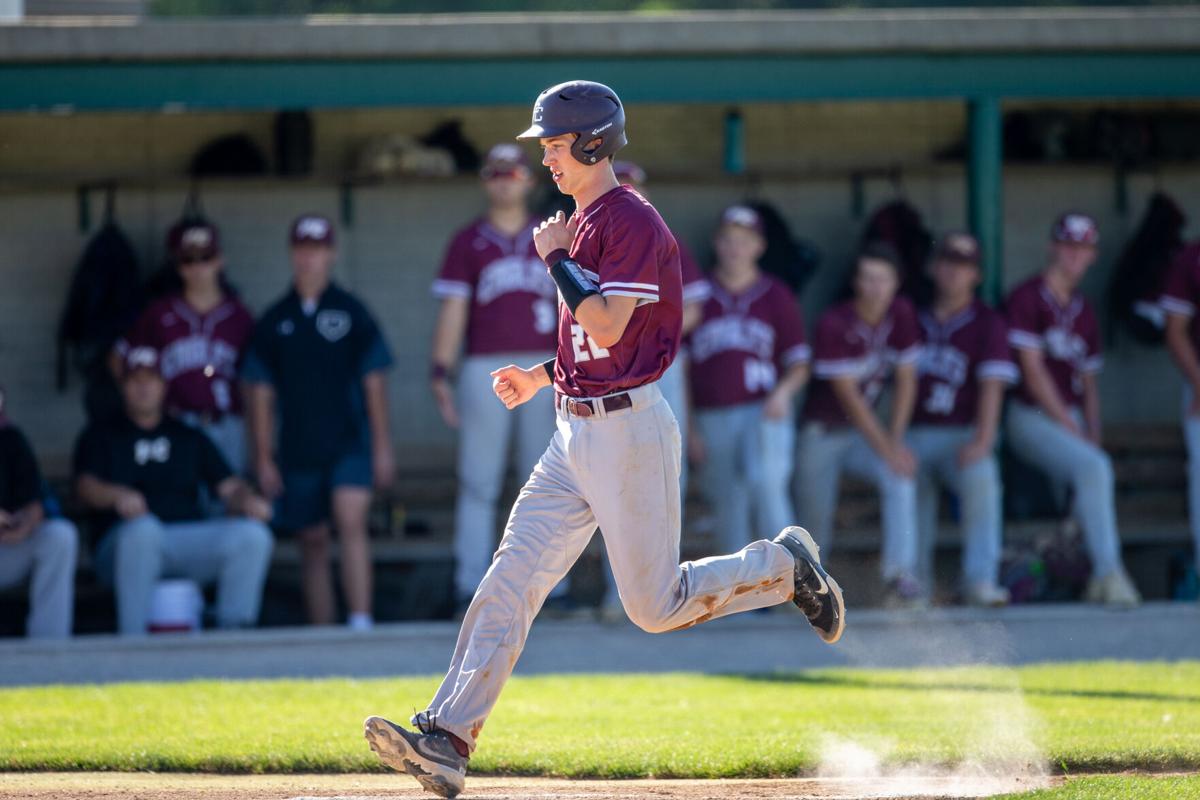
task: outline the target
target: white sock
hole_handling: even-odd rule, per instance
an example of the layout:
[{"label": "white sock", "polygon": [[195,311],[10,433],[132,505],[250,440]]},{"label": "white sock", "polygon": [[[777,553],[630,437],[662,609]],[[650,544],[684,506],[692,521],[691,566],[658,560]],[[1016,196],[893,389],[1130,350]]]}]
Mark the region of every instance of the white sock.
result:
[{"label": "white sock", "polygon": [[350,613],[347,625],[352,631],[368,631],[372,629],[373,625],[373,618],[371,614],[367,613]]}]

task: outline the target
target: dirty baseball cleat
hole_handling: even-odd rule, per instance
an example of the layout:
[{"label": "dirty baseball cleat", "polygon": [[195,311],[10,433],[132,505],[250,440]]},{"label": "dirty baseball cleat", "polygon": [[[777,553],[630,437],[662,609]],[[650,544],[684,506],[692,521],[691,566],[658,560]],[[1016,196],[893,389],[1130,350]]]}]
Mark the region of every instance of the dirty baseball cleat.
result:
[{"label": "dirty baseball cleat", "polygon": [[423,789],[445,798],[454,798],[463,790],[468,759],[458,753],[448,734],[435,728],[427,732],[410,732],[382,717],[372,716],[364,721],[364,736],[382,763],[391,769],[409,774],[419,782]]},{"label": "dirty baseball cleat", "polygon": [[795,560],[793,603],[804,613],[810,624],[826,643],[832,644],[838,641],[843,633],[845,622],[845,608],[841,589],[836,580],[825,571],[820,562],[819,549],[808,532],[803,528],[792,526],[784,529],[773,541],[789,550]]}]

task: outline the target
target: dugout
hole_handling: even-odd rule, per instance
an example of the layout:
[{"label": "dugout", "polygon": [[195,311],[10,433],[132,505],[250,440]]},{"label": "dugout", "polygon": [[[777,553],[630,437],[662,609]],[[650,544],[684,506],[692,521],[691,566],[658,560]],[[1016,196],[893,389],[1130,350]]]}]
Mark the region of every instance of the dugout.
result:
[{"label": "dugout", "polygon": [[[1101,259],[1083,288],[1098,302],[1119,247],[1132,232],[1150,193],[1161,187],[1194,215],[1200,214],[1200,161],[1152,161],[1120,168],[1107,158],[1004,161],[1004,119],[1014,113],[1200,114],[1200,12],[1191,7],[1145,9],[960,9],[842,12],[701,12],[667,16],[596,14],[304,18],[271,20],[155,21],[132,17],[30,18],[0,28],[0,380],[8,389],[11,415],[29,432],[48,472],[62,474],[82,417],[76,379],[66,395],[54,390],[54,329],[72,267],[100,216],[111,183],[118,219],[138,247],[146,270],[161,258],[162,233],[183,207],[189,162],[200,148],[223,134],[245,134],[273,160],[275,114],[301,108],[312,114],[314,150],[311,173],[204,180],[203,208],[222,228],[230,277],[257,311],[282,290],[288,278],[284,241],[285,222],[301,210],[322,210],[343,222],[339,279],[371,301],[398,359],[390,386],[398,454],[408,467],[450,465],[452,437],[439,422],[423,380],[433,312],[427,288],[449,234],[481,207],[473,176],[356,181],[348,168],[357,149],[378,135],[427,133],[444,120],[459,119],[466,139],[480,150],[526,126],[530,99],[549,81],[584,75],[617,87],[630,109],[628,156],[649,170],[653,198],[675,230],[702,254],[712,222],[723,206],[748,194],[773,201],[825,258],[803,299],[810,322],[833,293],[871,207],[900,194],[913,202],[933,231],[969,225],[984,241],[990,291],[997,293],[1040,267],[1049,221],[1062,208],[1083,208],[1099,218],[1104,236]],[[1177,420],[1179,380],[1164,351],[1111,341],[1102,381],[1106,423],[1168,436]],[[1182,479],[1154,501],[1183,518]]]}]

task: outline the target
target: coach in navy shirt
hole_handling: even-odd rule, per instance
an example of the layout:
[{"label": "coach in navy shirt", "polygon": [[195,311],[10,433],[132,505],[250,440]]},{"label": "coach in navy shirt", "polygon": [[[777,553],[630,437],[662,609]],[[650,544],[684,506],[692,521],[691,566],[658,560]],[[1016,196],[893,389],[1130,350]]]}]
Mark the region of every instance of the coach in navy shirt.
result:
[{"label": "coach in navy shirt", "polygon": [[[276,527],[283,535],[295,535],[300,541],[308,617],[313,624],[332,624],[335,610],[329,553],[331,520],[340,540],[341,576],[352,629],[371,627],[371,562],[366,522],[372,487],[386,488],[395,475],[384,375],[392,360],[377,325],[363,303],[330,281],[336,255],[334,224],[322,215],[303,215],[291,225],[290,254],[294,277],[292,289],[265,312],[257,325],[242,373],[250,387],[254,466],[261,489],[277,501]],[[272,442],[278,413],[278,446]]]},{"label": "coach in navy shirt", "polygon": [[[116,588],[120,634],[145,635],[154,585],[163,577],[186,577],[202,582],[217,581],[217,622],[220,627],[248,627],[256,623],[272,546],[271,533],[264,523],[272,515],[270,504],[236,475],[207,435],[164,414],[166,384],[160,373],[157,350],[135,346],[125,355],[121,387],[125,413],[87,427],[76,442],[75,459],[76,493],[106,531],[97,548],[94,562],[100,579]],[[208,518],[201,488],[209,489],[235,517]]]}]

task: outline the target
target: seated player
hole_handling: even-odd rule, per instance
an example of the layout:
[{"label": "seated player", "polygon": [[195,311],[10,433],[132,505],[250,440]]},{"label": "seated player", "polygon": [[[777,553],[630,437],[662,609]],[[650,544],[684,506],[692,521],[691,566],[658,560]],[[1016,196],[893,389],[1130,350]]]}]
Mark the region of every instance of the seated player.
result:
[{"label": "seated player", "polygon": [[0,589],[15,586],[28,578],[30,582],[30,609],[26,624],[27,637],[37,639],[57,639],[70,637],[73,618],[74,586],[78,546],[78,531],[69,520],[48,517],[42,501],[42,479],[35,457],[25,436],[6,417],[4,392],[0,388]]},{"label": "seated player", "polygon": [[[271,515],[271,505],[236,475],[206,434],[164,414],[165,383],[160,374],[157,351],[140,346],[126,352],[121,386],[125,413],[109,421],[95,422],[82,432],[75,449],[75,489],[81,501],[93,512],[104,532],[95,550],[95,567],[100,580],[116,590],[119,633],[135,637],[146,633],[152,595],[158,580],[174,576],[217,585],[216,625],[223,628],[251,627],[257,622],[273,541],[265,522]],[[201,487],[207,488],[234,517],[206,518]]]},{"label": "seated player", "polygon": [[1001,486],[997,461],[993,454],[1005,388],[1019,377],[1007,343],[1007,330],[1002,317],[974,295],[982,277],[978,242],[968,233],[950,233],[938,243],[929,268],[935,291],[931,304],[918,312],[923,338],[922,355],[918,363],[919,389],[908,441],[918,460],[918,522],[921,545],[921,581],[932,589],[940,489],[946,488],[956,494],[963,538],[962,593],[969,605],[1000,606],[1007,604],[1010,594],[997,583],[1001,545]]},{"label": "seated player", "polygon": [[1126,608],[1140,604],[1140,595],[1124,569],[1117,529],[1112,462],[1100,445],[1101,429],[1100,399],[1096,378],[1103,364],[1097,320],[1078,287],[1097,254],[1099,234],[1095,221],[1087,215],[1067,212],[1056,221],[1051,232],[1050,261],[1043,271],[1016,287],[1005,301],[1010,340],[1022,375],[1019,388],[1006,413],[1006,439],[1015,454],[1047,473],[1054,482],[1073,489],[1073,514],[1082,527],[1093,572],[1085,591],[1085,601]]},{"label": "seated player", "polygon": [[[868,244],[858,256],[852,298],[828,309],[819,319],[813,344],[814,374],[802,414],[796,482],[800,518],[811,526],[823,550],[831,543],[839,481],[843,470],[875,484],[880,493],[882,518],[881,574],[886,586],[886,602],[893,606],[920,606],[926,599],[917,575],[917,543],[915,497],[916,458],[904,441],[917,391],[916,364],[920,354],[919,331],[912,303],[898,295],[900,262],[895,250],[884,243]],[[876,414],[876,404],[889,381],[893,386],[890,420],[886,423]]]}]

